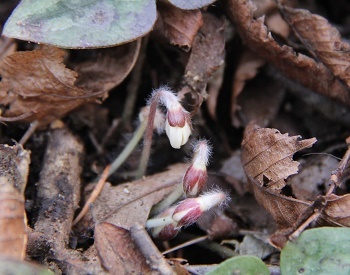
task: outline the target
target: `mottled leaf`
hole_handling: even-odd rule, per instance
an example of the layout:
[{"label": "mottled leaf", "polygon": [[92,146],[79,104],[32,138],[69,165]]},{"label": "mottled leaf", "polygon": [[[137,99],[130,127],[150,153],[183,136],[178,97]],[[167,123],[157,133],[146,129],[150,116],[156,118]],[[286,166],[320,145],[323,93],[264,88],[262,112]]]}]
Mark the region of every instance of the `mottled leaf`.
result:
[{"label": "mottled leaf", "polygon": [[262,275],[268,275],[270,274],[269,270],[262,260],[256,257],[250,256],[239,256],[228,259],[220,264],[215,268],[205,275],[224,275],[239,274]]},{"label": "mottled leaf", "polygon": [[350,266],[350,228],[332,228],[324,227],[322,228],[313,229],[303,232],[297,240],[292,242],[287,242],[281,253],[281,274],[288,274],[349,274]]},{"label": "mottled leaf", "polygon": [[3,35],[14,38],[40,43],[49,44],[65,48],[91,48],[111,46],[131,41],[136,39],[144,35],[150,31],[156,19],[156,9],[155,0],[135,0],[131,1],[117,0],[93,0],[57,1],[35,0],[22,0],[6,23],[3,31]]},{"label": "mottled leaf", "polygon": [[186,10],[190,10],[202,8],[211,4],[217,0],[166,0],[168,1],[175,6],[182,9]]},{"label": "mottled leaf", "polygon": [[29,275],[51,275],[55,274],[53,272],[38,265],[31,263],[22,261],[7,259],[0,259],[0,273],[3,274],[20,275],[24,274]]}]

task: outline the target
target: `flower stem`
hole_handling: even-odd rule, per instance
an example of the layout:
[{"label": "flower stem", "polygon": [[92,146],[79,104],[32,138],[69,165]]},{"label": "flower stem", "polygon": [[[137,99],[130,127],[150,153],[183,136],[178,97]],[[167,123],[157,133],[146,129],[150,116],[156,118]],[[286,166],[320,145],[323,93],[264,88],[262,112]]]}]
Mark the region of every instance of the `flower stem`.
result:
[{"label": "flower stem", "polygon": [[143,135],[146,129],[147,123],[147,121],[143,122],[141,122],[141,123],[134,133],[133,137],[124,149],[112,163],[109,171],[108,176],[112,175],[130,155],[137,145],[142,138]]},{"label": "flower stem", "polygon": [[158,218],[148,219],[146,222],[145,227],[149,229],[150,228],[158,227],[161,226],[165,226],[169,224],[174,223],[174,219],[173,221],[172,216],[165,216],[167,217],[162,217]]},{"label": "flower stem", "polygon": [[152,216],[161,212],[167,208],[171,205],[177,200],[184,194],[182,185],[181,183],[177,185],[177,186],[173,191],[173,192],[169,194],[166,198],[161,201],[156,205],[152,208],[151,213]]},{"label": "flower stem", "polygon": [[154,123],[156,112],[159,96],[160,92],[156,92],[153,96],[151,100],[149,115],[147,121],[147,125],[145,134],[144,139],[144,145],[140,161],[139,167],[136,174],[135,178],[138,179],[142,178],[144,176],[147,166],[150,154],[153,135],[154,127]]}]

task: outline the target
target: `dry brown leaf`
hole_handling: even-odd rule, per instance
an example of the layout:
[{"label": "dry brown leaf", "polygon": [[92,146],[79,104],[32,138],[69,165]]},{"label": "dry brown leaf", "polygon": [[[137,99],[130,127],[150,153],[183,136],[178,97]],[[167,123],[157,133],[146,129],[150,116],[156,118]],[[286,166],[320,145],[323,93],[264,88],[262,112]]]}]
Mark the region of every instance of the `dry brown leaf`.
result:
[{"label": "dry brown leaf", "polygon": [[292,48],[287,46],[280,46],[273,38],[265,26],[263,17],[256,19],[253,18],[253,13],[255,9],[255,5],[251,1],[241,0],[227,0],[227,11],[229,16],[235,24],[240,35],[244,42],[261,57],[265,59],[274,65],[284,74],[290,78],[319,93],[328,97],[333,98],[347,105],[350,105],[350,94],[349,89],[330,72],[322,63],[318,63],[314,60],[302,54],[296,54]]},{"label": "dry brown leaf", "polygon": [[145,259],[134,244],[128,230],[105,222],[100,224],[96,224],[94,234],[94,243],[96,247],[103,266],[106,270],[112,274],[120,274],[120,275],[133,273],[140,274],[147,274],[152,272],[147,264]]},{"label": "dry brown leaf", "polygon": [[324,211],[325,217],[326,220],[339,226],[345,226],[350,227],[350,194],[347,194],[342,196],[338,196],[334,194],[331,194],[325,197],[325,199],[327,204]]},{"label": "dry brown leaf", "polygon": [[189,166],[185,164],[178,164],[169,167],[167,171],[147,177],[145,180],[140,180],[133,182],[123,184],[113,187],[107,182],[99,197],[92,206],[92,215],[88,213],[82,220],[83,224],[88,223],[87,227],[91,227],[93,224],[92,217],[94,221],[101,222],[105,221],[126,229],[130,229],[136,222],[144,224],[148,218],[151,207],[162,199],[174,189],[176,184],[181,183],[182,178]]},{"label": "dry brown leaf", "polygon": [[279,194],[276,190],[271,190],[267,188],[261,187],[251,181],[251,184],[253,188],[255,197],[258,202],[271,214],[273,218],[276,222],[279,228],[293,228],[296,224],[299,217],[301,217],[311,204],[312,203],[299,200]]},{"label": "dry brown leaf", "polygon": [[2,77],[0,84],[0,103],[4,105],[9,105],[9,108],[4,115],[9,119],[18,117],[30,122],[36,120],[43,126],[64,115],[68,112],[86,102],[95,101],[104,97],[109,90],[121,82],[130,71],[134,64],[139,50],[139,42],[134,42],[124,46],[130,48],[129,54],[125,54],[129,50],[103,49],[95,52],[91,59],[81,64],[83,67],[78,67],[79,78],[77,72],[68,69],[63,63],[63,59],[65,54],[63,50],[50,46],[43,46],[38,50],[22,52],[16,52],[3,60],[0,65],[0,73]]},{"label": "dry brown leaf", "polygon": [[277,81],[272,81],[264,77],[257,77],[248,84],[237,98],[238,110],[233,115],[232,120],[232,124],[236,127],[246,126],[250,121],[254,120],[259,126],[265,127],[270,124],[271,121],[274,120],[281,107],[282,104],[285,97],[285,88]]},{"label": "dry brown leaf", "polygon": [[261,186],[266,186],[272,189],[281,190],[285,185],[285,181],[289,176],[297,173],[299,163],[292,159],[293,154],[302,149],[311,147],[316,142],[315,138],[299,141],[300,136],[295,136],[289,137],[288,134],[281,134],[277,129],[261,128],[251,122],[246,128],[242,144],[242,161],[245,172],[248,177]]},{"label": "dry brown leaf", "polygon": [[181,47],[186,51],[190,50],[193,41],[198,31],[203,24],[202,14],[200,10],[183,10],[176,7],[165,2],[159,2],[157,6],[161,18],[163,23],[165,35],[169,40],[170,43]]},{"label": "dry brown leaf", "polygon": [[253,52],[249,50],[245,50],[241,56],[240,60],[234,75],[232,86],[232,91],[231,112],[231,116],[233,116],[237,109],[237,97],[239,96],[243,89],[247,80],[253,79],[257,74],[259,69],[265,64],[265,60],[262,59],[257,55]]},{"label": "dry brown leaf", "polygon": [[1,237],[0,244],[0,255],[3,257],[8,257],[20,260],[24,260],[25,256],[27,241],[27,234],[26,232],[27,222],[24,205],[24,192],[27,182],[27,178],[29,170],[30,156],[29,151],[24,150],[21,145],[10,146],[4,145],[0,145],[0,205],[1,209],[0,216],[0,233]]},{"label": "dry brown leaf", "polygon": [[331,26],[328,21],[324,17],[310,13],[308,10],[300,9],[295,9],[281,5],[280,8],[285,19],[289,24],[305,46],[312,52],[330,69],[335,76],[342,80],[350,87],[350,45],[342,40],[341,36],[337,29]]},{"label": "dry brown leaf", "polygon": [[225,22],[224,18],[218,19],[213,15],[204,13],[203,16],[204,23],[195,38],[192,47],[192,51],[188,62],[186,66],[184,80],[185,84],[201,94],[205,94],[205,91],[208,80],[217,69],[224,64],[225,44],[224,30],[225,28]]},{"label": "dry brown leaf", "polygon": [[209,80],[207,84],[207,89],[208,97],[206,101],[206,104],[209,114],[213,120],[216,120],[216,111],[218,98],[219,94],[224,78],[225,66],[220,66],[217,71],[214,72],[212,76]]}]

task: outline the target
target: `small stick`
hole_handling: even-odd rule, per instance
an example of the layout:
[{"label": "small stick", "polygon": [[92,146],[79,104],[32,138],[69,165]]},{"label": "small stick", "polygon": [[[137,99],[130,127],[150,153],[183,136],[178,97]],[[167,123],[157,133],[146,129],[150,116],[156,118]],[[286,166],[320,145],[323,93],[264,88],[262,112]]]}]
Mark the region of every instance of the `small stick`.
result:
[{"label": "small stick", "polygon": [[206,236],[199,237],[194,239],[181,244],[167,250],[161,253],[164,255],[175,251],[188,246],[201,242],[207,239],[208,237],[208,235],[204,235]]},{"label": "small stick", "polygon": [[154,244],[152,240],[145,229],[141,224],[138,223],[130,228],[130,233],[136,245],[147,261],[152,270],[158,271],[161,275],[171,275],[176,274],[172,268]]},{"label": "small stick", "polygon": [[293,241],[294,240],[298,238],[299,236],[304,230],[307,227],[314,221],[318,219],[318,217],[322,214],[319,212],[315,212],[314,214],[309,217],[306,221],[289,236],[289,240]]},{"label": "small stick", "polygon": [[96,199],[101,192],[105,184],[108,177],[108,174],[111,166],[109,164],[104,170],[97,184],[91,194],[89,198],[85,204],[83,208],[79,214],[75,219],[73,222],[73,226],[77,224],[87,212],[88,211],[90,206]]},{"label": "small stick", "polygon": [[20,144],[23,146],[33,134],[38,127],[39,126],[39,122],[40,121],[36,120],[32,122],[27,130],[20,140],[19,143]]}]

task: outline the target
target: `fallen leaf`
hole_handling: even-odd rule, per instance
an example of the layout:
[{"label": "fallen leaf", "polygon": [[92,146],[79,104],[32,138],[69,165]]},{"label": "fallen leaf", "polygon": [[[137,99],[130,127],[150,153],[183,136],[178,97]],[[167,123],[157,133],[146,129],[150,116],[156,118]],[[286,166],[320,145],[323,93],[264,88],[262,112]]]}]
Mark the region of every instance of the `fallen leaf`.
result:
[{"label": "fallen leaf", "polygon": [[147,264],[145,259],[134,244],[128,230],[109,223],[104,222],[99,224],[96,224],[94,232],[94,243],[96,247],[103,266],[106,270],[112,274],[129,274],[133,273],[140,274],[144,274],[152,272]]},{"label": "fallen leaf", "polygon": [[300,9],[295,9],[285,6],[279,6],[284,18],[301,40],[303,44],[321,60],[332,72],[335,76],[342,80],[350,87],[350,45],[342,40],[341,36],[337,29],[331,26],[329,22],[324,17],[310,13],[308,10]]},{"label": "fallen leaf", "polygon": [[345,226],[350,227],[350,194],[347,194],[342,196],[338,196],[334,194],[331,194],[325,197],[325,199],[327,204],[324,210],[325,218],[328,221],[339,226]]},{"label": "fallen leaf", "polygon": [[65,48],[91,48],[111,46],[131,41],[145,35],[151,30],[156,19],[156,7],[155,0],[146,0],[130,1],[118,0],[114,1],[108,0],[94,1],[86,3],[84,0],[56,2],[48,2],[44,0],[35,0],[34,2],[26,0],[20,2],[4,26],[3,35],[10,37],[37,43],[49,44]]},{"label": "fallen leaf", "polygon": [[26,234],[27,222],[24,204],[24,192],[27,182],[30,160],[30,155],[29,151],[24,150],[21,145],[10,146],[4,145],[0,145],[0,205],[1,209],[0,216],[0,235],[2,236],[0,242],[0,253],[1,257],[23,260],[25,257],[27,242],[27,232]]},{"label": "fallen leaf", "polygon": [[157,203],[173,190],[177,184],[180,184],[183,176],[189,166],[185,164],[178,164],[169,167],[167,171],[147,177],[145,180],[140,180],[133,182],[123,184],[113,187],[107,182],[100,195],[91,208],[92,210],[92,217],[90,213],[84,217],[81,222],[84,224],[87,223],[86,227],[91,227],[93,223],[92,218],[97,222],[108,222],[116,226],[128,229],[137,222],[143,224],[144,224],[148,218],[151,207]]},{"label": "fallen leaf", "polygon": [[265,60],[262,59],[257,55],[253,52],[249,50],[245,50],[242,54],[236,70],[234,76],[232,86],[231,116],[233,116],[236,111],[237,107],[237,98],[242,91],[245,85],[246,81],[254,78],[257,74],[259,69],[265,64]]},{"label": "fallen leaf", "polygon": [[10,107],[5,113],[3,120],[9,119],[22,118],[24,121],[31,122],[37,119],[42,127],[56,119],[61,117],[73,109],[87,102],[96,101],[106,96],[108,91],[120,83],[127,75],[134,65],[139,52],[140,42],[135,42],[115,49],[105,49],[97,51],[90,55],[90,59],[81,64],[77,68],[79,75],[74,71],[67,68],[63,63],[65,52],[55,47],[45,46],[38,50],[22,52],[17,52],[5,58],[0,66],[0,72],[2,76],[2,80],[0,83],[0,103]]},{"label": "fallen leaf", "polygon": [[212,119],[216,120],[216,115],[217,103],[220,90],[223,83],[224,77],[225,68],[224,66],[220,66],[213,74],[211,78],[209,80],[207,84],[207,89],[208,97],[205,103],[207,107],[209,114],[210,115]]},{"label": "fallen leaf", "polygon": [[[285,98],[286,90],[279,81],[271,81],[271,79],[261,76],[254,79],[247,85],[244,88],[242,92],[235,101],[233,99],[231,110],[233,112],[232,123],[236,128],[245,126],[252,120],[262,127],[266,127],[272,121],[276,118],[277,113],[278,113]],[[237,105],[238,108],[234,107]]]},{"label": "fallen leaf", "polygon": [[299,141],[300,136],[295,136],[289,137],[288,134],[281,134],[277,129],[261,128],[251,122],[246,128],[242,144],[242,161],[245,172],[248,177],[261,186],[266,186],[270,189],[275,189],[280,190],[286,185],[285,181],[289,176],[298,172],[298,166],[300,164],[292,159],[293,154],[302,149],[311,147],[316,142],[315,138]]},{"label": "fallen leaf", "polygon": [[186,51],[190,50],[193,41],[198,31],[203,24],[202,14],[200,10],[195,10],[191,11],[187,10],[183,10],[176,7],[165,2],[159,2],[158,9],[161,18],[163,23],[165,35],[169,40],[171,44],[179,46]]},{"label": "fallen leaf", "polygon": [[261,205],[270,213],[280,229],[289,228],[293,228],[296,224],[298,218],[302,216],[305,211],[311,206],[311,202],[307,202],[282,195],[273,190],[268,189],[257,185],[252,183],[253,188],[255,197],[259,204]]},{"label": "fallen leaf", "polygon": [[228,15],[235,24],[241,37],[248,47],[257,53],[260,57],[265,59],[279,69],[280,71],[291,79],[299,82],[306,87],[325,96],[335,99],[349,106],[350,104],[350,94],[348,88],[340,81],[334,78],[334,75],[321,63],[316,62],[315,60],[300,53],[297,54],[291,47],[285,45],[281,46],[275,41],[265,26],[263,16],[257,19],[253,18],[253,13],[255,9],[255,5],[251,1],[241,0],[229,0],[226,2]]},{"label": "fallen leaf", "polygon": [[185,70],[184,79],[185,84],[200,94],[205,94],[205,91],[208,80],[217,69],[224,64],[225,46],[225,40],[224,35],[225,23],[224,18],[219,19],[210,14],[203,14],[203,21],[205,22],[197,34],[192,45],[192,51]]}]

